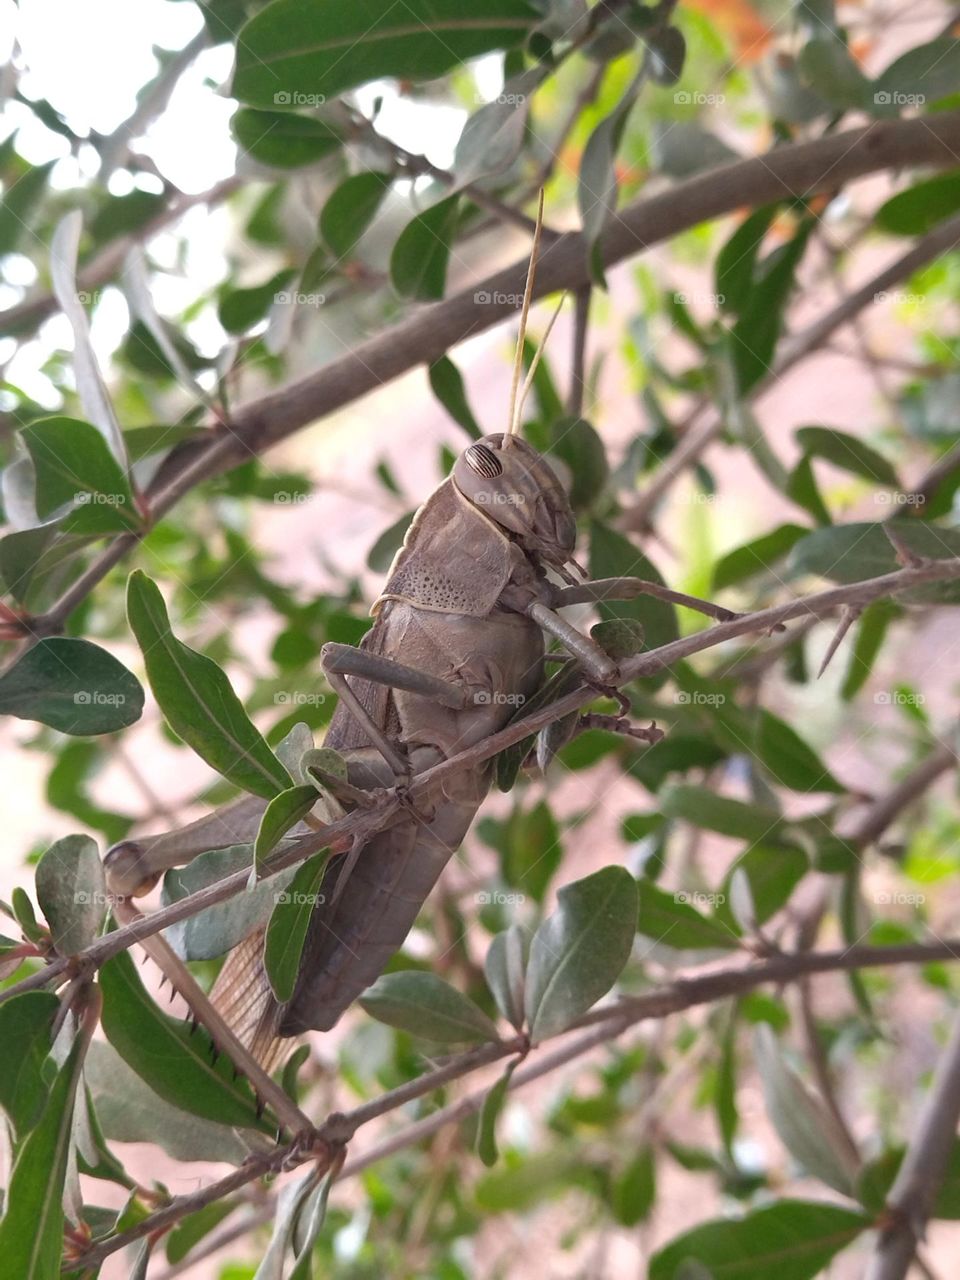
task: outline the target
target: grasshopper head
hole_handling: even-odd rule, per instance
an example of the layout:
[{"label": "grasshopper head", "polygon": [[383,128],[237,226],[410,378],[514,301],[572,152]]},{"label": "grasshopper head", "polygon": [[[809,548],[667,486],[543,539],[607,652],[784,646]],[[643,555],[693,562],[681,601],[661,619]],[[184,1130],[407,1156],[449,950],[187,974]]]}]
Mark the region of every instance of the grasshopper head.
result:
[{"label": "grasshopper head", "polygon": [[460,493],[492,521],[514,536],[527,553],[560,570],[571,560],[576,540],[576,524],[567,496],[549,464],[534,448],[518,436],[496,433],[485,436],[467,448],[458,458],[453,471],[453,481]]}]

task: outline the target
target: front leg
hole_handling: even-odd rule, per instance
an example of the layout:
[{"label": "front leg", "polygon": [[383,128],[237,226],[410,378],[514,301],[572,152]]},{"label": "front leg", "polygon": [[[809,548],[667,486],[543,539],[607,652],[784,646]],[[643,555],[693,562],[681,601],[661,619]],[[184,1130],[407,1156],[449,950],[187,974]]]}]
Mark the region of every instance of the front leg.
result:
[{"label": "front leg", "polygon": [[595,603],[607,600],[629,600],[645,594],[664,601],[691,609],[722,622],[734,620],[740,615],[719,605],[665,587],[636,577],[620,577],[587,581],[574,586],[561,587],[550,584],[549,604],[556,609],[576,604]]}]

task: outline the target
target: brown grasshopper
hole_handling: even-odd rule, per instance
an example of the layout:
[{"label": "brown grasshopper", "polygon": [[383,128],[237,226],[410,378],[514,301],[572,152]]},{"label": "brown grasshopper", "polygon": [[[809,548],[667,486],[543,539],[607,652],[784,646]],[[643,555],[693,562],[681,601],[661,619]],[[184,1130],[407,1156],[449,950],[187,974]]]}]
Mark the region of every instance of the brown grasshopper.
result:
[{"label": "brown grasshopper", "polygon": [[[519,347],[508,432],[487,435],[462,451],[451,473],[419,509],[373,609],[374,623],[358,648],[330,642],[321,650],[321,669],[340,699],[324,741],[347,760],[349,786],[367,791],[401,783],[497,732],[544,683],[545,635],[554,638],[597,689],[613,691],[619,680],[616,662],[592,639],[578,630],[558,612],[568,605],[649,594],[726,619],[734,614],[633,577],[579,582],[573,576],[576,523],[566,494],[546,459],[516,433],[524,397],[517,402]],[[212,1001],[235,1034],[261,1062],[274,1062],[279,1038],[330,1028],[398,951],[447,862],[461,844],[489,788],[493,765],[489,762],[447,780],[429,815],[412,811],[350,853],[330,860],[312,916],[293,997],[281,1006],[271,992],[262,962],[263,930],[257,931],[230,954],[213,989]],[[155,882],[159,873],[210,849],[253,839],[265,802],[249,796],[179,831],[115,846],[106,858],[111,885],[118,893],[133,894]],[[521,344],[536,258],[534,250],[521,324]],[[566,583],[550,580],[550,569]]]}]

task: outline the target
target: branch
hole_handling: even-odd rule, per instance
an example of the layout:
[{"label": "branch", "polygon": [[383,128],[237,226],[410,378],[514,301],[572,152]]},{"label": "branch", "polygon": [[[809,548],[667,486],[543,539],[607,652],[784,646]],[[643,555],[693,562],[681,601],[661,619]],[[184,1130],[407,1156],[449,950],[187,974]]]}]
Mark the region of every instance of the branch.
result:
[{"label": "branch", "polygon": [[[434,362],[458,343],[514,316],[516,308],[511,299],[522,295],[527,267],[525,258],[444,301],[418,309],[406,319],[320,369],[237,410],[230,423],[211,432],[211,439],[182,446],[164,471],[164,494],[148,493],[151,509],[160,517],[191,487],[267,450],[299,430],[420,365]],[[895,166],[951,166],[960,152],[960,110],[917,119],[874,122],[863,128],[775,149],[762,156],[719,167],[627,207],[616,216],[602,241],[600,257],[607,268],[687,229],[747,206],[834,189],[837,184]],[[543,250],[538,267],[535,299],[566,289],[575,291],[590,284],[586,245],[581,234],[565,233]],[[107,547],[82,576],[86,594],[136,542],[121,535],[122,550]],[[62,600],[36,622],[35,632],[46,635],[53,624],[63,625],[64,608]],[[189,485],[177,482],[183,471],[189,472]]]},{"label": "branch", "polygon": [[[751,990],[767,983],[784,984],[806,974],[903,964],[922,963],[937,959],[960,959],[960,938],[892,946],[870,946],[783,955],[764,962],[679,980],[655,990],[593,1011],[558,1035],[589,1027],[593,1029],[516,1072],[509,1087],[517,1087],[552,1071],[648,1019],[661,1019],[671,1014]],[[311,1158],[294,1142],[282,1144],[267,1154],[249,1158],[239,1169],[193,1194],[178,1197],[128,1230],[97,1245],[70,1263],[72,1271],[96,1266],[113,1253],[153,1232],[166,1230],[183,1217],[223,1197],[289,1161]],[[346,1114],[333,1114],[314,1134],[319,1148],[339,1149],[364,1124],[453,1079],[524,1050],[526,1038],[519,1035],[457,1056],[444,1066]],[[416,1143],[450,1123],[479,1110],[487,1091],[482,1089],[403,1130],[344,1166],[342,1177],[354,1174],[383,1158]]]},{"label": "branch", "polygon": [[[616,685],[622,685],[666,669],[676,662],[750,632],[764,632],[797,618],[822,617],[845,604],[862,604],[924,584],[960,579],[960,557],[950,559],[927,561],[861,582],[837,587],[723,622],[631,658],[620,666]],[[75,956],[57,958],[45,968],[0,991],[0,1003],[25,990],[42,987],[65,974],[70,976],[96,969],[114,954],[205,908],[238,895],[246,886],[248,874],[244,869],[100,939]],[[406,790],[411,804],[428,801],[450,776],[465,772],[596,699],[596,688],[585,684],[414,777]],[[407,811],[394,790],[389,790],[382,801],[347,816],[291,843],[290,848],[272,855],[264,865],[265,877],[299,863],[324,847],[339,852],[404,819]]]},{"label": "branch", "polygon": [[926,1096],[918,1123],[888,1197],[886,1210],[890,1220],[878,1239],[864,1280],[903,1280],[912,1262],[917,1245],[923,1238],[926,1224],[945,1176],[960,1121],[960,1021],[959,1017],[955,1022],[950,1040],[938,1063],[933,1083]]}]

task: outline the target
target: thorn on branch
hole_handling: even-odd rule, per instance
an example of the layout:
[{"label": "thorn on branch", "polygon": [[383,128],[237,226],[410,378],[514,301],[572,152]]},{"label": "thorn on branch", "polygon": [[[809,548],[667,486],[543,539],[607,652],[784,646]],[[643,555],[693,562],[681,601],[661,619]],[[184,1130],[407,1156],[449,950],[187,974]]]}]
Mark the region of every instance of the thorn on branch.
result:
[{"label": "thorn on branch", "polygon": [[843,608],[841,619],[837,629],[828,647],[817,674],[818,678],[822,677],[836,652],[854,621],[862,614],[862,606],[848,605]]}]

